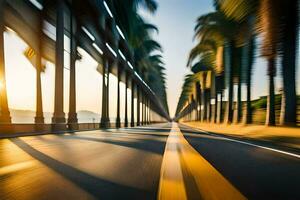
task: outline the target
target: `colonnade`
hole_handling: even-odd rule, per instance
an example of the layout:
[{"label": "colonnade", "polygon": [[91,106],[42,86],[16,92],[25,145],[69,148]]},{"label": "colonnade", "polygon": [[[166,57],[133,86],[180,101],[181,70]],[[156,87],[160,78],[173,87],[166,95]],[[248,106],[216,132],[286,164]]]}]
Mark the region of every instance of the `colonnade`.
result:
[{"label": "colonnade", "polygon": [[[83,24],[78,20],[78,16],[74,15],[72,5],[63,0],[55,2],[55,10],[56,14],[55,23],[56,32],[55,39],[55,59],[54,108],[52,120],[52,129],[57,130],[72,129],[76,130],[78,127],[78,121],[76,109],[76,67],[75,63],[78,58],[77,48],[84,44],[84,46],[91,46],[95,47],[97,54],[99,64],[102,68],[102,103],[101,120],[98,125],[104,128],[111,127],[113,123],[117,128],[122,126],[121,117],[125,118],[124,119],[123,127],[145,125],[151,123],[152,112],[163,113],[157,105],[157,99],[155,95],[142,79],[137,74],[131,63],[135,61],[131,59],[126,59],[119,49],[119,44],[126,45],[126,41],[119,36],[113,35],[115,39],[109,40],[104,37],[101,42],[93,41],[91,45],[88,44],[88,40],[84,41],[80,40],[79,34],[88,34],[87,36],[92,37],[89,32],[81,33]],[[36,61],[36,109],[35,124],[41,126],[44,124],[41,74],[42,68],[43,30],[43,21],[44,11],[47,5],[43,5],[44,7],[40,10],[39,27],[37,27],[38,43],[37,47],[34,49]],[[4,10],[6,6],[6,0],[0,0],[0,78],[1,82],[0,99],[0,106],[1,110],[0,117],[0,124],[11,124],[11,119],[8,106],[7,93],[5,81],[4,38],[3,34],[5,30]],[[69,103],[69,111],[66,120],[64,110],[64,49],[64,37],[66,34],[66,9],[69,9],[69,32],[68,36],[70,40],[70,64]],[[109,105],[111,101],[109,92],[110,82],[110,75],[115,68],[118,81],[117,88],[117,106],[116,121],[112,122],[110,120]],[[120,93],[120,83],[125,75],[125,111],[124,116],[121,116]],[[127,89],[131,89],[131,116],[129,122],[128,109],[128,94]],[[105,25],[105,34],[112,34],[112,27],[116,23],[112,23],[111,27]],[[132,57],[129,50],[123,47],[123,49],[128,57]],[[114,21],[106,13],[106,20]],[[136,109],[134,101],[136,96],[137,104]],[[137,118],[135,122],[135,112],[137,112]]]}]

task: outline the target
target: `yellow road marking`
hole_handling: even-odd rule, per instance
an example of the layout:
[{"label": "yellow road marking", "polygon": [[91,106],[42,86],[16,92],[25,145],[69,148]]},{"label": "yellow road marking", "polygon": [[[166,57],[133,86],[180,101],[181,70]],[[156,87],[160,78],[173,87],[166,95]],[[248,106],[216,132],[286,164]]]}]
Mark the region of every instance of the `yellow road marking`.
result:
[{"label": "yellow road marking", "polygon": [[[159,190],[158,195],[158,199],[187,199],[187,189],[191,183],[187,183],[185,185],[183,177],[182,170],[187,170],[194,178],[198,190],[202,199],[206,199],[213,200],[218,199],[227,200],[232,200],[247,199],[227,180],[207,161],[191,146],[183,136],[177,124],[173,123],[171,132],[168,138],[162,165]],[[180,163],[180,159],[181,157],[184,163],[182,166]]]},{"label": "yellow road marking", "polygon": [[174,131],[172,126],[171,134],[168,137],[163,158],[161,172],[158,199],[162,199],[183,200],[187,199],[187,197],[184,184],[182,171],[180,163],[180,159],[178,151],[178,147],[179,139],[177,136],[176,130]]}]

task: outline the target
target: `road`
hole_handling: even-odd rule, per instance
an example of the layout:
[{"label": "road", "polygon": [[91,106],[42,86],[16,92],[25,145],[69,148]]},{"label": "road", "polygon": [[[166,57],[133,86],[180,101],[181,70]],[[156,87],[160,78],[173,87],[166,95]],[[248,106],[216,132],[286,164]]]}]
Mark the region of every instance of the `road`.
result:
[{"label": "road", "polygon": [[166,123],[142,127],[88,131],[71,133],[22,137],[0,140],[0,199],[106,199],[245,199],[300,199],[300,156],[257,146],[242,142],[208,134],[174,123]]}]

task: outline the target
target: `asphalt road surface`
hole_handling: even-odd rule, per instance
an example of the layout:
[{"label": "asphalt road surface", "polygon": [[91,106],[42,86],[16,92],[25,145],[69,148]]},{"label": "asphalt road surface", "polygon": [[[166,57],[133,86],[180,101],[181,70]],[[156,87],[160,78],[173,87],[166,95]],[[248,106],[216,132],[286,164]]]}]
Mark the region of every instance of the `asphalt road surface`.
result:
[{"label": "asphalt road surface", "polygon": [[124,129],[115,129],[88,131],[83,132],[22,137],[0,140],[0,199],[56,199],[195,199],[300,199],[300,156],[274,150],[200,132],[185,126],[169,123],[141,127]]}]

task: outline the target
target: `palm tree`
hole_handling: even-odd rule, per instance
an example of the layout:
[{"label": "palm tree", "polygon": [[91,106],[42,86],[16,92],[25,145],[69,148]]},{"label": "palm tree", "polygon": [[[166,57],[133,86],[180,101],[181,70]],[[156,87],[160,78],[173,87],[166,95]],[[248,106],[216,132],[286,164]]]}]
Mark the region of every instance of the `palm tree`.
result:
[{"label": "palm tree", "polygon": [[[211,107],[210,100],[211,94],[215,94],[215,99],[217,99],[218,90],[220,83],[215,80],[219,79],[217,78],[223,75],[218,73],[218,69],[216,65],[216,49],[213,42],[208,40],[206,41],[202,41],[191,51],[190,56],[188,61],[188,65],[195,59],[194,55],[199,55],[200,59],[198,62],[191,66],[191,71],[196,74],[200,72],[204,72],[201,75],[201,81],[200,85],[202,89],[204,111],[202,120],[208,120],[212,117],[211,114]],[[217,103],[215,103],[215,115],[217,112]],[[216,115],[213,116],[214,123],[216,119]],[[200,101],[200,98],[198,98],[198,101]],[[218,74],[218,76],[214,75]],[[212,83],[217,83],[215,84]]]},{"label": "palm tree", "polygon": [[282,56],[282,63],[283,87],[282,110],[280,120],[281,125],[288,125],[295,126],[297,122],[297,103],[295,74],[297,49],[299,17],[298,9],[299,9],[299,0],[291,0],[289,1],[284,1],[283,5],[284,6],[280,8],[284,11],[284,16],[282,19],[282,40],[281,38],[282,44],[281,50]]},{"label": "palm tree", "polygon": [[198,78],[199,78],[200,74],[201,73],[196,73],[198,74],[189,74],[185,76],[184,83],[182,87],[182,91],[177,105],[176,112],[176,116],[180,115],[186,108],[190,108],[191,105],[190,105],[189,101],[192,93],[194,89],[194,85]]},{"label": "palm tree", "polygon": [[[215,55],[215,59],[216,65],[214,65],[216,68],[217,74],[222,74],[225,66],[225,71],[227,76],[228,90],[228,97],[229,97],[227,105],[227,122],[230,123],[232,122],[233,114],[232,106],[233,100],[233,80],[234,72],[232,66],[233,62],[231,61],[235,58],[234,54],[234,50],[236,47],[236,43],[235,39],[237,34],[239,23],[229,19],[220,11],[216,11],[199,17],[197,21],[195,37],[200,40],[201,48],[197,47],[198,45],[191,51],[190,55],[189,64],[197,57],[197,53],[201,58],[201,53],[207,51],[207,47],[204,48],[201,42],[203,41],[210,40],[210,42],[205,42],[205,44],[209,44]],[[217,52],[222,48],[221,55]],[[226,58],[226,62],[223,61],[223,58]]]},{"label": "palm tree", "polygon": [[283,94],[282,103],[283,101],[281,116],[281,123],[283,124],[296,125],[296,106],[295,72],[296,48],[298,33],[298,8],[299,4],[298,0],[285,1],[275,0],[277,1],[265,0],[216,0],[216,3],[226,15],[238,21],[242,21],[250,15],[258,17],[257,24],[259,32],[262,33],[263,39],[262,50],[262,54],[268,61],[269,86],[268,115],[266,120],[266,124],[273,125],[275,124],[274,93],[274,76],[276,71],[275,66],[275,59],[278,53],[278,47],[282,56],[282,66],[281,64],[283,79]]},{"label": "palm tree", "polygon": [[162,49],[159,43],[152,39],[152,32],[154,31],[158,32],[157,27],[153,25],[148,23],[140,16],[137,9],[141,6],[151,13],[155,12],[157,8],[157,2],[154,0],[112,0],[113,7],[116,14],[117,23],[121,29],[123,33],[131,48],[133,55],[135,69],[149,86],[161,101],[167,112],[168,112],[167,100],[166,91],[166,85],[164,69],[163,65],[162,56],[158,54],[154,54],[154,52],[162,52]]}]

